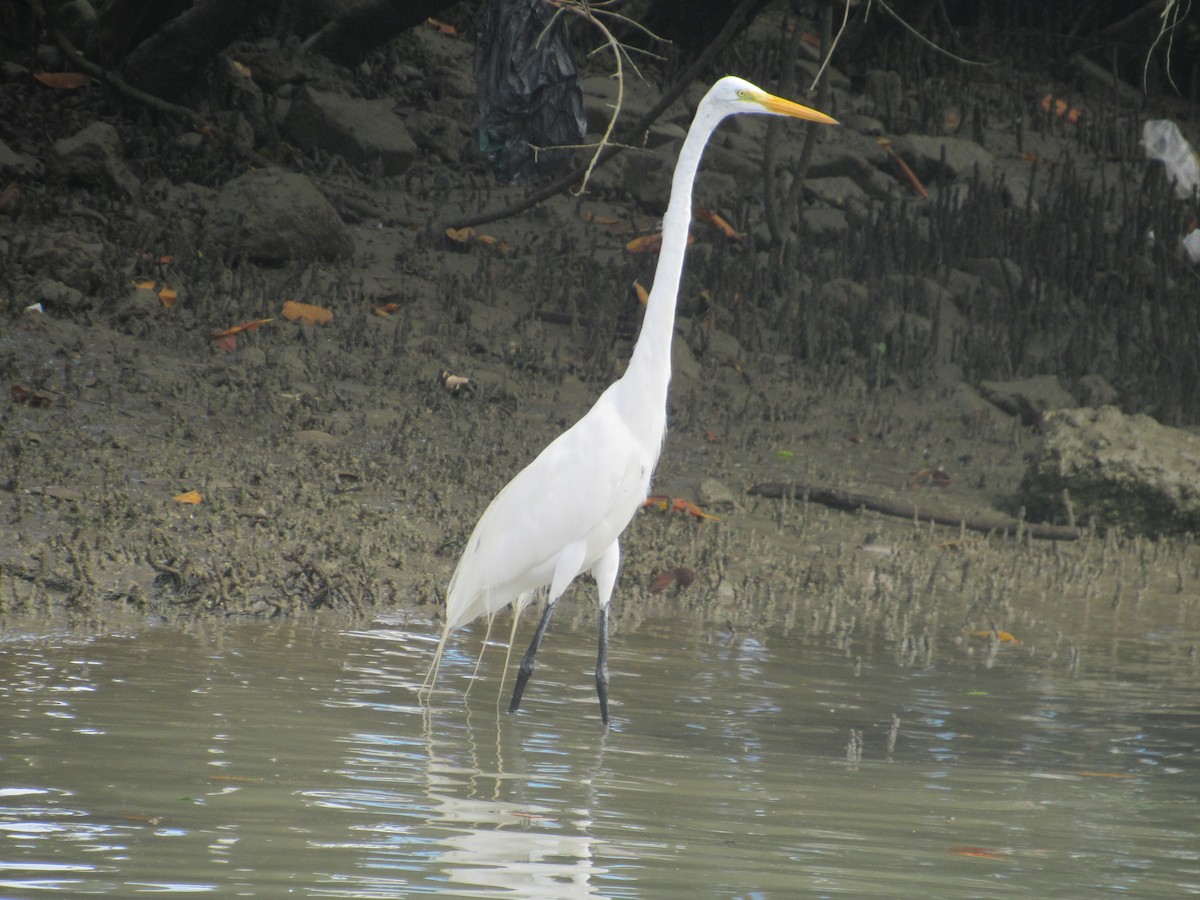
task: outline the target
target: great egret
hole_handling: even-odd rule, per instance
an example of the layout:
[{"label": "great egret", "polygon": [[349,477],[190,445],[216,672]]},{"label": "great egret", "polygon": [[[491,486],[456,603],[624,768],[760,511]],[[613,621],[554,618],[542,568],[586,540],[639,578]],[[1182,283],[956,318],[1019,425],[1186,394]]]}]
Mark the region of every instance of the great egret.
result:
[{"label": "great egret", "polygon": [[576,576],[590,571],[597,582],[599,605],[599,645],[595,677],[602,721],[608,725],[608,673],[606,660],[609,606],[620,563],[619,537],[645,499],[663,441],[676,301],[692,214],[692,188],[702,153],[714,129],[727,116],[743,113],[782,115],[830,125],[838,122],[827,115],[773,95],[740,78],[728,76],[717,81],[700,102],[676,163],[668,208],[664,216],[660,257],[638,340],[624,375],[607,389],[584,416],[552,442],[502,489],[483,513],[471,536],[449,584],[445,624],[425,686],[431,690],[447,639],[454,630],[484,614],[490,617],[512,602],[517,615],[537,591],[548,586],[545,609],[521,665],[508,712],[517,710],[540,644],[560,596]]}]

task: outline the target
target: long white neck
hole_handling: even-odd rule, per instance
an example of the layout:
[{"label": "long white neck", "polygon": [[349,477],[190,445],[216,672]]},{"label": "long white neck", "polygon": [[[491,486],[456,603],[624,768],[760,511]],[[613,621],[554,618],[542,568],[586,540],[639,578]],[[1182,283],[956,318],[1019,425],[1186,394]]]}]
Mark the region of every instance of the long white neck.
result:
[{"label": "long white neck", "polygon": [[628,389],[638,393],[637,408],[653,415],[665,406],[670,375],[671,344],[675,319],[676,305],[692,214],[693,185],[703,151],[712,133],[724,116],[711,105],[702,101],[684,141],[675,167],[669,203],[663,219],[662,240],[659,258],[639,337],[622,381]]}]

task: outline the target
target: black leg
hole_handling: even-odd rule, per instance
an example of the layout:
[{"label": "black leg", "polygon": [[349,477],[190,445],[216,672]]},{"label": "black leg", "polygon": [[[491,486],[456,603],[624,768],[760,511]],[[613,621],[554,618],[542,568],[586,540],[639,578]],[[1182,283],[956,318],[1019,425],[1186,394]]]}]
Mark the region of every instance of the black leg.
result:
[{"label": "black leg", "polygon": [[535,668],[535,656],[548,625],[557,600],[547,603],[532,640],[521,662],[511,702],[508,710],[509,714],[518,710],[524,689]]},{"label": "black leg", "polygon": [[605,726],[609,724],[608,703],[608,695],[609,675],[607,663],[608,627],[608,606],[601,606],[599,624],[599,645],[595,678],[602,719]]}]

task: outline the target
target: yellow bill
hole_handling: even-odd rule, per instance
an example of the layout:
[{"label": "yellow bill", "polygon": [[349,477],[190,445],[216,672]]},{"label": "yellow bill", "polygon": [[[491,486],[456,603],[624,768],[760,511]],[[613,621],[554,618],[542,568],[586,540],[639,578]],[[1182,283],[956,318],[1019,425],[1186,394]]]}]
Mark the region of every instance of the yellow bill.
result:
[{"label": "yellow bill", "polygon": [[837,120],[823,113],[808,107],[780,97],[764,92],[755,98],[768,112],[823,124],[836,125],[840,124]]}]

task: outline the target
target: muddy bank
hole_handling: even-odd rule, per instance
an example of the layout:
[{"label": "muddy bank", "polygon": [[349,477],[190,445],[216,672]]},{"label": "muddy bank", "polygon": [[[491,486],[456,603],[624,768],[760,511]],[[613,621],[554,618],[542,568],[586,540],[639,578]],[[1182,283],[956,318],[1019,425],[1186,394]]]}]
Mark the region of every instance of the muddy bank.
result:
[{"label": "muddy bank", "polygon": [[[238,155],[108,101],[98,87],[59,92],[15,76],[3,88],[7,142],[22,161],[2,177],[18,189],[0,216],[7,261],[0,355],[5,385],[0,493],[0,608],[5,616],[52,615],[98,623],[110,616],[289,615],[323,607],[356,611],[439,603],[460,547],[490,496],[620,374],[641,314],[631,282],[650,283],[654,258],[624,249],[631,236],[654,231],[675,153],[672,142],[599,171],[586,198],[558,196],[522,216],[485,225],[466,243],[446,239],[445,223],[509,201],[522,190],[498,185],[471,149],[470,43],[421,29],[370,72],[321,73],[321,90],[370,95],[383,71],[419,73],[395,89],[416,148],[403,171],[288,145],[272,148],[286,199],[272,208],[303,236],[281,242],[246,215],[256,175]],[[697,199],[734,223],[737,240],[698,224],[681,294],[670,424],[655,491],[692,500],[720,521],[647,508],[628,531],[617,609],[628,625],[654,604],[674,604],[741,628],[808,615],[830,631],[871,622],[919,654],[922,634],[950,617],[983,629],[1057,617],[1037,608],[1038,596],[1121,597],[1149,584],[1173,593],[1196,576],[1196,552],[1187,539],[1148,548],[1113,536],[1056,548],[992,536],[966,541],[959,531],[746,496],[757,481],[798,481],[900,500],[961,516],[1020,515],[1014,500],[1037,429],[980,392],[981,384],[1049,374],[1070,401],[1099,390],[1120,406],[1188,425],[1196,411],[1194,276],[1165,249],[1180,211],[1136,144],[1141,109],[1091,81],[1009,63],[974,81],[915,65],[908,48],[885,73],[862,63],[834,72],[831,104],[847,125],[811,151],[797,230],[780,245],[764,222],[763,123],[730,123],[707,155]],[[94,136],[99,175],[65,169],[69,140],[95,120],[116,131]],[[805,144],[799,132],[770,137],[784,172],[768,186],[786,197]],[[727,65],[770,57],[779,22],[763,16]],[[1082,124],[1041,112],[1042,95],[1062,91],[1090,111]],[[289,321],[280,313],[287,299],[333,312],[326,324]],[[877,141],[888,135],[926,189],[921,198]],[[665,114],[663,129],[682,133],[701,85]],[[263,105],[283,128],[296,93],[283,85]],[[657,575],[684,566],[696,582],[652,593]],[[598,62],[588,81],[592,108],[604,107],[606,73]],[[630,109],[649,108],[655,88],[630,84]],[[332,214],[291,215],[302,201]],[[1147,222],[1165,238],[1147,248]],[[470,380],[456,391],[442,372]],[[771,71],[742,73],[769,85]]]}]

